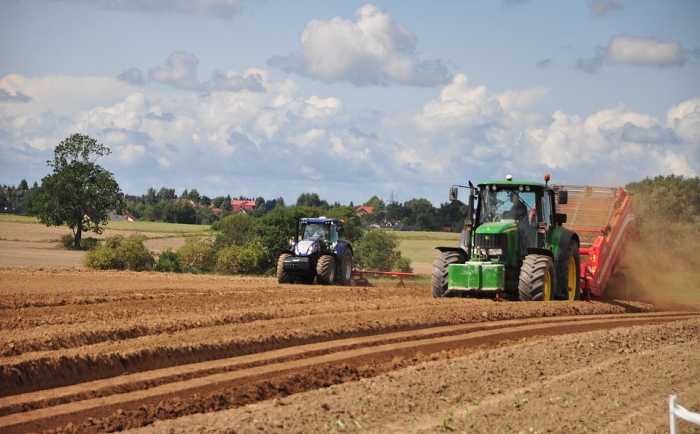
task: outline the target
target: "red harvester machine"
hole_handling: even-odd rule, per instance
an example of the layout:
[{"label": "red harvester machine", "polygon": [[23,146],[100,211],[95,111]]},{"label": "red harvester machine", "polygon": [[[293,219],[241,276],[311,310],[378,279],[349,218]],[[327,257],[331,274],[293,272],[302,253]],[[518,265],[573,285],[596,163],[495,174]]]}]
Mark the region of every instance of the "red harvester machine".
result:
[{"label": "red harvester machine", "polygon": [[557,211],[567,214],[567,221],[564,226],[576,232],[580,238],[581,270],[581,284],[582,298],[588,299],[592,296],[601,297],[611,277],[625,266],[624,259],[628,239],[640,239],[635,227],[636,221],[635,210],[629,194],[623,187],[602,187],[563,185],[554,187],[559,190],[555,197],[562,203],[557,203]]}]

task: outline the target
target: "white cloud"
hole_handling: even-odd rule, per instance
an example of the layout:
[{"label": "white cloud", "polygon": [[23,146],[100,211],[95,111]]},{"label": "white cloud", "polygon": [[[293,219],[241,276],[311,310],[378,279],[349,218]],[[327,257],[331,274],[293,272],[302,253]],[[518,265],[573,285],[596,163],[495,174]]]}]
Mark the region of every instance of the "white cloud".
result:
[{"label": "white cloud", "polygon": [[607,62],[616,63],[622,63],[642,65],[649,65],[666,66],[675,65],[680,66],[684,65],[686,60],[682,50],[682,47],[679,41],[666,42],[651,38],[645,38],[635,37],[628,35],[620,35],[612,38],[605,54],[605,58]]},{"label": "white cloud", "polygon": [[592,0],[588,3],[592,14],[596,17],[600,17],[606,15],[611,12],[623,9],[623,4],[620,2],[612,0]]},{"label": "white cloud", "polygon": [[185,52],[177,51],[171,54],[167,60],[165,68],[158,67],[149,69],[149,76],[150,80],[161,83],[171,85],[175,88],[189,90],[204,90],[205,87],[196,80],[197,68],[199,61],[194,55]]},{"label": "white cloud", "polygon": [[123,10],[128,12],[154,14],[158,15],[172,13],[188,15],[209,15],[224,18],[229,18],[240,12],[241,6],[244,0],[140,0],[136,1],[130,0],[60,0],[79,4],[98,7],[111,10]]},{"label": "white cloud", "polygon": [[216,90],[222,90],[236,92],[246,91],[255,92],[265,92],[264,82],[268,79],[266,73],[260,70],[249,70],[242,74],[232,71],[223,71],[217,70],[211,75],[214,83],[213,88]]},{"label": "white cloud", "polygon": [[416,53],[417,38],[413,32],[401,24],[393,22],[388,14],[372,4],[367,4],[356,10],[357,22],[335,17],[329,21],[311,20],[300,35],[301,53],[284,56],[275,56],[268,61],[269,65],[279,67],[288,72],[293,72],[301,76],[318,79],[327,83],[340,82],[347,82],[358,85],[387,85],[393,82],[412,86],[437,86],[449,81],[450,75],[441,61],[420,61]]},{"label": "white cloud", "polygon": [[117,79],[133,85],[139,85],[144,83],[144,79],[142,71],[136,68],[130,68],[117,76]]},{"label": "white cloud", "polygon": [[604,64],[627,64],[645,66],[658,66],[662,67],[673,66],[683,67],[686,63],[686,59],[682,45],[679,41],[666,42],[653,38],[636,37],[625,34],[612,37],[607,47],[595,47],[595,57],[578,59],[577,68],[590,73],[598,72]]},{"label": "white cloud", "polygon": [[[344,199],[338,194],[376,193],[377,186],[402,186],[404,200],[423,196],[425,191],[441,191],[451,183],[505,176],[508,171],[520,178],[539,179],[546,172],[569,183],[587,183],[602,173],[615,185],[658,174],[697,175],[700,161],[700,98],[690,99],[670,108],[662,121],[622,104],[583,117],[561,111],[550,114],[533,111],[530,106],[548,91],[540,87],[491,93],[486,86],[471,83],[465,74],[459,74],[441,90],[439,97],[426,101],[421,108],[369,113],[348,111],[339,97],[301,96],[294,81],[271,82],[263,71],[247,71],[235,77],[258,75],[265,92],[182,92],[143,85],[138,88],[115,79],[88,77],[44,77],[36,80],[14,75],[0,79],[0,87],[14,94],[32,95],[33,101],[21,104],[0,101],[0,161],[22,168],[16,179],[38,180],[48,172],[45,163],[58,142],[76,131],[90,136],[112,148],[114,154],[102,161],[129,193],[145,192],[148,187],[194,188],[212,197],[223,193],[261,195],[267,198],[287,196],[288,201],[322,182],[332,201]],[[73,94],[82,99],[79,104],[67,104],[61,97]]]},{"label": "white cloud", "polygon": [[4,89],[0,88],[0,102],[9,102],[24,103],[28,102],[32,100],[32,98],[26,95],[21,92],[15,92],[14,95]]}]

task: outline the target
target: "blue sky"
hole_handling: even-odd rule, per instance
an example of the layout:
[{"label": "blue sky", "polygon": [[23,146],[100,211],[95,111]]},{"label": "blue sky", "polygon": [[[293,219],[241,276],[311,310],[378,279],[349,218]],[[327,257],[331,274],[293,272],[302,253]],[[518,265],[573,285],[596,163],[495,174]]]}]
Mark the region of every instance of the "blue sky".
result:
[{"label": "blue sky", "polygon": [[558,184],[619,185],[659,175],[700,175],[700,2],[694,0],[444,0],[367,2],[344,0],[2,0],[0,12],[0,184],[17,185],[24,178],[31,185],[51,172],[47,164],[57,143],[74,133],[86,134],[107,145],[113,153],[97,162],[112,172],[125,194],[143,195],[148,188],[174,188],[177,194],[194,188],[206,196],[282,197],[291,205],[301,193],[316,192],[326,201],[360,205],[375,195],[387,201],[392,193],[399,202],[425,197],[436,206],[447,201],[448,186],[514,175],[515,179],[540,180],[545,172]]}]

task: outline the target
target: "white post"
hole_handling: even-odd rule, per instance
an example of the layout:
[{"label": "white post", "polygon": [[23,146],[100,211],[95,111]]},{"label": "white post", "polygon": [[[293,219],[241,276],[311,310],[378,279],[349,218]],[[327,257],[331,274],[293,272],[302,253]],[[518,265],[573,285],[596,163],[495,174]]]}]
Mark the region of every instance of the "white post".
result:
[{"label": "white post", "polygon": [[669,406],[670,428],[670,434],[677,434],[677,426],[675,410],[676,408],[676,395],[670,395],[669,400]]}]

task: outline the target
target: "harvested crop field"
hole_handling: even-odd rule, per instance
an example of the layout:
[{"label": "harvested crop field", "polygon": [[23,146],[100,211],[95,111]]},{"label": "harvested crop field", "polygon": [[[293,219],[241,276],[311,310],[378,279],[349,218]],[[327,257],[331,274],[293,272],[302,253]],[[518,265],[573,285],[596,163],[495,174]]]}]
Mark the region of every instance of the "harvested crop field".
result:
[{"label": "harvested crop field", "polygon": [[[36,432],[233,433],[446,433],[555,432],[668,433],[668,395],[675,394],[686,409],[700,413],[700,318],[696,304],[622,300],[532,303],[466,299],[432,299],[428,283],[408,282],[404,288],[394,280],[377,280],[370,286],[279,285],[273,278],[94,271],[26,262],[0,268],[0,433]],[[700,426],[680,421],[681,433],[700,433]],[[4,240],[11,248],[23,241]]]},{"label": "harvested crop field", "polygon": [[274,279],[3,267],[0,271],[2,364],[0,410],[1,432],[58,430],[70,432],[100,432],[142,427],[149,432],[189,432],[202,426],[206,432],[447,432],[455,429],[467,432],[546,431],[575,432],[640,428],[637,432],[666,432],[666,398],[672,392],[690,409],[700,401],[698,378],[700,319],[694,312],[667,312],[643,302],[591,302],[523,303],[457,299],[439,301],[428,297],[426,285],[411,283],[406,287],[386,282],[369,287],[280,286]]}]

